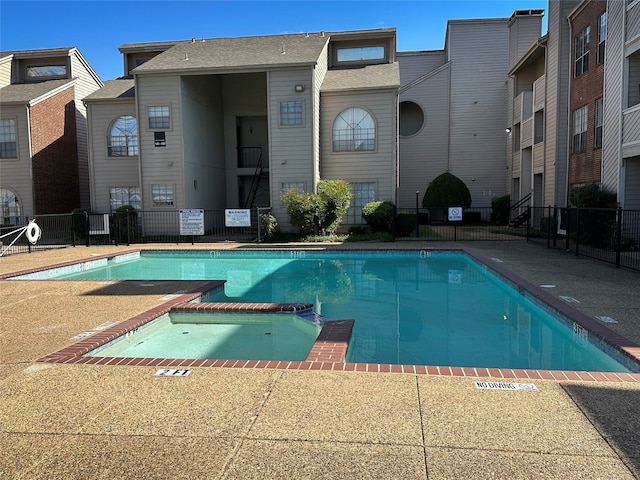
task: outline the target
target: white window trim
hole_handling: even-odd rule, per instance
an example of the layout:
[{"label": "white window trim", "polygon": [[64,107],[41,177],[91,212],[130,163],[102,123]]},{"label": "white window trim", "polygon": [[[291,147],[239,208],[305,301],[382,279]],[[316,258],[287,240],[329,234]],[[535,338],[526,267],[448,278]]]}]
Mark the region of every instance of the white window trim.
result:
[{"label": "white window trim", "polygon": [[[330,139],[331,143],[331,153],[335,155],[354,155],[352,154],[364,155],[377,153],[379,131],[377,119],[369,109],[360,105],[352,105],[341,109],[341,110],[334,115],[331,125],[331,135]],[[370,150],[334,150],[334,128],[335,122],[339,115],[351,108],[358,108],[368,113],[373,122],[374,127],[374,148]]]},{"label": "white window trim", "polygon": [[[292,128],[300,128],[306,126],[306,106],[305,101],[301,99],[291,98],[284,98],[278,100],[277,104],[278,122],[278,127],[287,129]],[[302,110],[301,114],[302,118],[302,123],[298,124],[282,124],[282,117],[281,104],[287,102],[298,102],[302,104]]]},{"label": "white window trim", "polygon": [[18,161],[20,159],[19,136],[18,120],[17,117],[10,116],[2,117],[1,120],[13,120],[15,128],[15,133],[16,157],[4,157],[0,158],[1,162],[9,161],[10,162]]},{"label": "white window trim", "polygon": [[[157,105],[148,105],[146,108],[146,122],[145,126],[147,131],[155,132],[158,131],[170,131],[174,129],[172,127],[173,123],[172,106],[167,104],[163,105]],[[161,127],[150,127],[150,120],[149,109],[153,107],[168,107],[169,111],[169,125],[167,128]]]},{"label": "white window trim", "polygon": [[[150,198],[152,209],[175,209],[177,204],[176,199],[176,183],[155,183],[150,185],[149,191],[151,198]],[[173,196],[173,200],[172,204],[156,204],[154,201],[154,187],[158,187],[161,186],[171,186]]]}]

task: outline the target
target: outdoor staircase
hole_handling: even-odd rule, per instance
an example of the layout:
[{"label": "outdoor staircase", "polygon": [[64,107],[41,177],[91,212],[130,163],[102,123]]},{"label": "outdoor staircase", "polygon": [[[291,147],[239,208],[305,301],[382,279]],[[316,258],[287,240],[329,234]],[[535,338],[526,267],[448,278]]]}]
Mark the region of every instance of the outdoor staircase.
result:
[{"label": "outdoor staircase", "polygon": [[255,172],[253,176],[252,181],[245,203],[244,208],[253,208],[254,204],[257,194],[264,168],[263,167],[263,156],[261,151],[257,161]]},{"label": "outdoor staircase", "polygon": [[511,206],[511,210],[519,213],[513,218],[509,221],[509,226],[514,228],[519,227],[526,223],[531,217],[531,208],[529,204],[531,197],[531,192],[514,204]]}]

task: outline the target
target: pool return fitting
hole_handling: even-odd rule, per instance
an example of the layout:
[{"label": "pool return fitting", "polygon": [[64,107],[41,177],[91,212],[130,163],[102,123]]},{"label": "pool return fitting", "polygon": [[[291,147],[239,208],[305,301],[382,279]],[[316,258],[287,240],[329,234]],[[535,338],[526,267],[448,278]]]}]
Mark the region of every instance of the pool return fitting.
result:
[{"label": "pool return fitting", "polygon": [[[29,242],[33,245],[37,243],[41,236],[41,230],[34,218],[27,225],[2,235],[0,235],[0,239],[1,239],[13,234],[17,234],[13,241],[3,249],[0,253],[0,257],[4,255],[13,245],[20,237],[24,233]],[[0,241],[0,247],[3,245]]]}]

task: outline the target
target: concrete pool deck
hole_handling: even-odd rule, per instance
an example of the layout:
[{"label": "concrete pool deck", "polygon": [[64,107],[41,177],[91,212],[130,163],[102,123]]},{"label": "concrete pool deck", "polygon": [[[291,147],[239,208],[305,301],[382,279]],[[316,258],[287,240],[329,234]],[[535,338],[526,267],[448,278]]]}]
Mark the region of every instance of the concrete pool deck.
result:
[{"label": "concrete pool deck", "polygon": [[[155,377],[156,367],[37,363],[37,359],[75,343],[74,337],[109,322],[120,322],[158,306],[178,290],[197,289],[203,282],[164,282],[153,285],[80,281],[0,281],[0,450],[0,479],[163,478],[171,479],[328,478],[398,479],[539,478],[640,478],[640,382],[532,381],[539,391],[478,390],[473,382],[479,378],[407,374],[262,369],[194,368],[189,377]],[[606,326],[636,343],[640,343],[640,274],[537,245],[506,242],[470,242],[466,245],[536,285],[556,285],[545,289],[553,295],[576,299],[572,306],[590,317],[611,317],[619,322]],[[138,248],[238,248],[240,244],[72,248],[0,257],[0,274]],[[393,244],[354,244],[331,248],[458,248],[462,243],[400,242]]]}]

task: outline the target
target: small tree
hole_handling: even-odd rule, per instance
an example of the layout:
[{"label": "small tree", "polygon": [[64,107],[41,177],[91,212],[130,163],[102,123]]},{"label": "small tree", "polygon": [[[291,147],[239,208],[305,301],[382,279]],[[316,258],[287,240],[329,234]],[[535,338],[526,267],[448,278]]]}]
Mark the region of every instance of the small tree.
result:
[{"label": "small tree", "polygon": [[466,208],[470,206],[472,201],[470,192],[467,186],[462,180],[448,172],[445,172],[434,179],[429,185],[425,192],[422,202],[422,206],[426,208],[446,208],[452,206],[456,206]]},{"label": "small tree", "polygon": [[491,205],[492,203],[491,223],[498,225],[508,225],[509,221],[510,208],[510,204],[511,198],[509,194],[506,195],[492,198]]},{"label": "small tree", "polygon": [[614,234],[616,223],[616,213],[617,201],[616,194],[602,190],[596,183],[590,185],[574,187],[569,194],[569,201],[572,206],[585,210],[580,216],[580,241],[585,244],[600,247],[608,247],[614,243]]},{"label": "small tree", "polygon": [[376,202],[371,202],[365,205],[362,210],[362,216],[373,232],[391,232],[394,210],[394,204],[389,201],[374,201]]},{"label": "small tree", "polygon": [[349,183],[342,180],[321,180],[318,184],[317,193],[302,193],[295,190],[289,190],[282,196],[292,225],[298,229],[302,236],[317,235],[323,230],[328,234],[334,234],[347,212],[352,196]]}]

